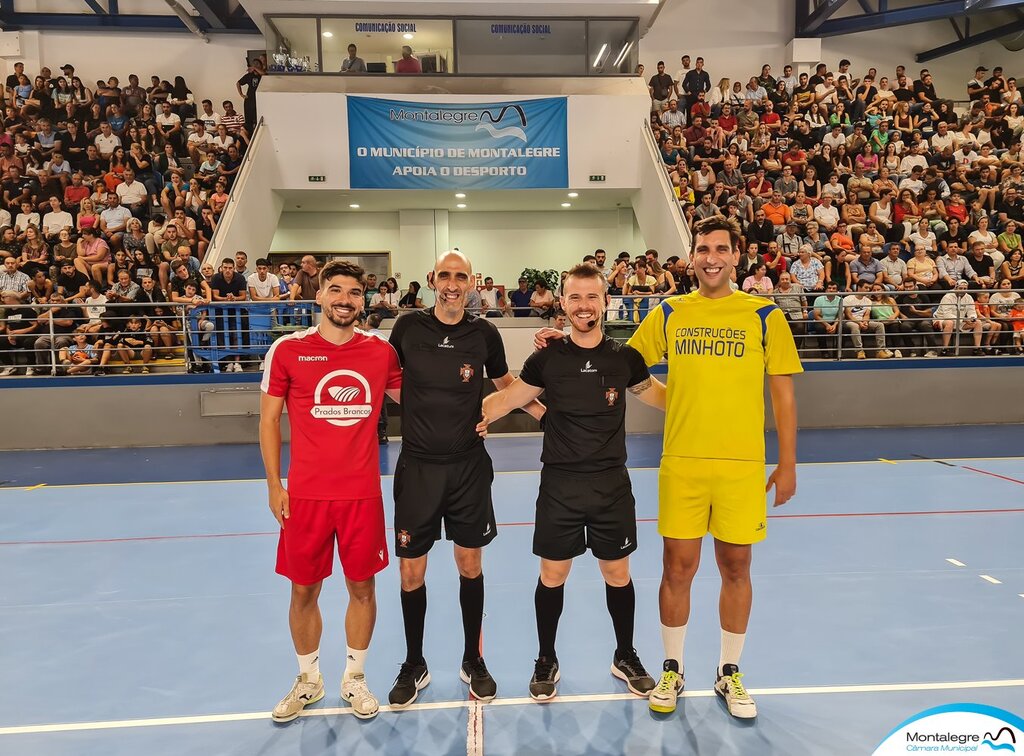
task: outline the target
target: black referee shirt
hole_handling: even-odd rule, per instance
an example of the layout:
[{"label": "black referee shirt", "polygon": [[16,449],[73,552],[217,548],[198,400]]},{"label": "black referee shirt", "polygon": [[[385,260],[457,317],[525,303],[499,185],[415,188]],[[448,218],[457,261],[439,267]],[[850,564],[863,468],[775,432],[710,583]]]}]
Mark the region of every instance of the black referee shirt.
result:
[{"label": "black referee shirt", "polygon": [[627,459],[625,440],[625,394],[628,388],[648,379],[649,371],[642,356],[633,348],[606,337],[597,348],[584,349],[565,339],[536,352],[527,359],[519,376],[525,383],[545,390],[544,399],[546,406],[544,441],[541,461],[546,465],[574,472],[599,472],[624,465]]},{"label": "black referee shirt", "polygon": [[481,418],[485,371],[489,379],[504,377],[509,372],[503,343],[496,327],[485,319],[466,313],[458,325],[447,325],[436,319],[432,308],[399,316],[390,335],[390,342],[395,349],[403,368],[402,403],[402,429],[403,451],[417,457],[441,460],[470,450],[483,443],[475,429]]}]

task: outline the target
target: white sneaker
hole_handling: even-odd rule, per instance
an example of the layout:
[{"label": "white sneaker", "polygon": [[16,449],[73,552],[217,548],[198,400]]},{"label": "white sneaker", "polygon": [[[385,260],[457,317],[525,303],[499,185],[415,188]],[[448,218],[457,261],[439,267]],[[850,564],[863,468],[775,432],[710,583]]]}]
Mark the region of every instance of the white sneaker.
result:
[{"label": "white sneaker", "polygon": [[364,674],[357,674],[343,680],[341,688],[341,698],[352,706],[354,715],[361,719],[367,719],[375,717],[379,710],[379,701],[368,689]]},{"label": "white sneaker", "polygon": [[663,666],[663,671],[659,683],[649,694],[649,708],[653,711],[660,713],[671,713],[675,711],[678,697],[682,694],[685,683],[682,669],[677,671],[675,662],[667,659]]},{"label": "white sneaker", "polygon": [[938,353],[934,350],[930,350],[926,352],[924,356],[927,358],[933,358],[938,357]]},{"label": "white sneaker", "polygon": [[324,689],[322,677],[318,675],[316,681],[310,681],[305,673],[296,677],[295,682],[289,692],[275,707],[271,715],[274,721],[284,723],[296,719],[304,708],[322,699],[324,695]]},{"label": "white sneaker", "polygon": [[721,674],[716,674],[715,693],[724,700],[731,715],[738,718],[747,719],[755,718],[757,714],[754,702],[747,692],[741,680],[743,676],[739,671],[737,666],[733,664],[725,664]]},{"label": "white sneaker", "polygon": [[0,371],[0,376],[4,376],[4,377],[13,375],[17,373],[17,368],[13,366],[6,367],[1,373]]},{"label": "white sneaker", "polygon": [[33,376],[37,373],[37,369],[32,367],[27,367],[25,375],[28,376]]},{"label": "white sneaker", "polygon": [[897,358],[902,358],[903,356],[902,352],[898,349],[894,351],[894,357]]}]

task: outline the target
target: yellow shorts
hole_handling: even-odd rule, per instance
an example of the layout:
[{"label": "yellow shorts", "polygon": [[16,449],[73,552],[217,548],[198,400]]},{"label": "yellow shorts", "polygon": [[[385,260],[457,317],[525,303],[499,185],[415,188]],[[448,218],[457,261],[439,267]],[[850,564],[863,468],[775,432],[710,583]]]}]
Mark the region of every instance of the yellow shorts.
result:
[{"label": "yellow shorts", "polygon": [[762,540],[766,537],[767,509],[765,464],[761,462],[730,460],[720,460],[664,456],[661,461],[659,473],[659,507],[658,530],[663,537],[678,539],[701,538],[709,532],[718,540],[735,544],[751,544]]}]

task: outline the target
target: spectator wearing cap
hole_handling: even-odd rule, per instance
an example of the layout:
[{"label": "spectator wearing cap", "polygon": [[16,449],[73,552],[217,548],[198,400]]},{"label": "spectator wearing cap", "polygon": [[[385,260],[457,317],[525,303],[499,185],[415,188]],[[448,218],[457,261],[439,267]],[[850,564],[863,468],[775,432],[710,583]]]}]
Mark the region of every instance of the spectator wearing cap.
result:
[{"label": "spectator wearing cap", "polygon": [[533,293],[530,291],[528,279],[521,276],[518,280],[518,288],[510,293],[508,298],[513,311],[513,317],[530,317],[530,301]]},{"label": "spectator wearing cap", "polygon": [[980,352],[982,338],[983,324],[978,318],[973,297],[968,292],[968,280],[962,279],[957,281],[953,290],[943,295],[934,311],[932,325],[933,329],[941,335],[941,345],[944,353],[948,352],[954,331],[958,323],[961,332],[972,334],[975,353]]},{"label": "spectator wearing cap", "polygon": [[968,81],[966,86],[968,98],[973,101],[980,100],[983,93],[988,91],[985,80],[985,75],[989,69],[984,66],[977,66],[974,77]]}]

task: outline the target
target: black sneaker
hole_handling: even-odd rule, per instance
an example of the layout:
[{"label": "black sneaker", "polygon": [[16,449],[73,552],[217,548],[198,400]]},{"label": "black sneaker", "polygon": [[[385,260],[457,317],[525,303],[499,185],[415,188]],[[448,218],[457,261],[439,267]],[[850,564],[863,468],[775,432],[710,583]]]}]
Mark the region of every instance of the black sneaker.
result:
[{"label": "black sneaker", "polygon": [[529,685],[529,690],[531,698],[537,701],[548,701],[556,695],[556,685],[560,679],[559,666],[556,658],[540,657],[535,662],[535,670]]},{"label": "black sneaker", "polygon": [[612,675],[624,681],[631,692],[638,696],[647,697],[656,686],[656,683],[643,666],[635,650],[630,648],[627,653],[620,655],[616,650],[610,670]]},{"label": "black sneaker", "polygon": [[416,700],[419,691],[426,687],[430,681],[430,675],[424,660],[416,664],[405,662],[401,664],[400,671],[389,694],[389,703],[393,709],[402,709],[410,705]]},{"label": "black sneaker", "polygon": [[477,658],[463,662],[460,671],[460,679],[469,685],[471,695],[476,699],[482,701],[492,700],[496,695],[496,683],[490,674],[482,657]]}]

